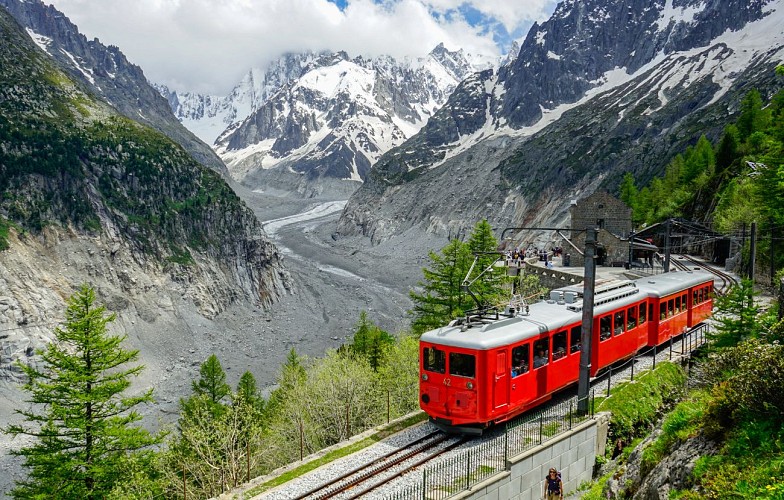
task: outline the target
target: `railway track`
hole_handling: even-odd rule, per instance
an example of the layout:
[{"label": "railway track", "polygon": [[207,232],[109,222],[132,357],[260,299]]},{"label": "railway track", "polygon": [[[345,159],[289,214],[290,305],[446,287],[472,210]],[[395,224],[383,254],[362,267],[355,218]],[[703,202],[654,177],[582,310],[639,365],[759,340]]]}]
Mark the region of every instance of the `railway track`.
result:
[{"label": "railway track", "polygon": [[297,497],[293,500],[317,500],[330,498],[353,499],[361,497],[408,472],[465,443],[468,439],[454,438],[437,431],[429,434],[375,459],[305,493]]},{"label": "railway track", "polygon": [[[738,280],[733,276],[691,256],[687,255],[679,255],[680,260],[673,260],[672,262],[674,266],[681,270],[693,270],[695,266],[717,276],[721,282],[721,286],[716,286],[715,289],[717,295],[725,295],[733,285],[737,284]],[[688,261],[689,265],[681,261],[684,260]]]}]

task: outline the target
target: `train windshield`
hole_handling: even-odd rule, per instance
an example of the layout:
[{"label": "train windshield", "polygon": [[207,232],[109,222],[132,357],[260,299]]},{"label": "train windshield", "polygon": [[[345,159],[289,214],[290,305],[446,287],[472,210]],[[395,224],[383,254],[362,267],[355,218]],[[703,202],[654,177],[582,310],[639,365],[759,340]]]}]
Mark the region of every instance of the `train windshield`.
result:
[{"label": "train windshield", "polygon": [[428,348],[426,347],[423,352],[423,359],[424,369],[427,371],[441,373],[445,373],[446,361],[445,352],[434,348]]},{"label": "train windshield", "polygon": [[475,357],[472,355],[452,352],[449,356],[449,371],[450,375],[469,377],[475,377]]}]

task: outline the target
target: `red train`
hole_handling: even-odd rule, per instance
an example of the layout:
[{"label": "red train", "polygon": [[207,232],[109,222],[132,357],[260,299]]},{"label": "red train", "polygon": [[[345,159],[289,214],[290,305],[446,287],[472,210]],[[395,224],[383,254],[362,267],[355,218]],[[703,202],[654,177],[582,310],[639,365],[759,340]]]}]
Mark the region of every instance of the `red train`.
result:
[{"label": "red train", "polygon": [[[582,316],[582,287],[571,286],[551,291],[550,300],[531,304],[526,312],[509,310],[492,318],[486,316],[454,320],[447,326],[424,333],[420,339],[420,406],[440,429],[451,433],[480,434],[487,426],[508,420],[550,399],[552,394],[578,381]],[[714,277],[706,272],[672,272],[638,280],[618,280],[596,283],[594,295],[594,318],[591,357],[591,376],[615,362],[629,357],[647,346],[659,345],[680,334],[711,315]]]}]

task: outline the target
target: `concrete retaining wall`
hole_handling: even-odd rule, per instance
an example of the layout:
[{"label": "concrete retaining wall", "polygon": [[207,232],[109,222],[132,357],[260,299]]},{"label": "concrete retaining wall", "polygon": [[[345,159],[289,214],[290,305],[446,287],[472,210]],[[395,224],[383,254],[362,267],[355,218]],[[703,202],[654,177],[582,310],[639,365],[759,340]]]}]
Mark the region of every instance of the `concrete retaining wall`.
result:
[{"label": "concrete retaining wall", "polygon": [[554,467],[561,471],[564,488],[569,497],[582,483],[591,481],[596,455],[604,455],[609,423],[609,414],[603,413],[569,431],[554,438],[509,460],[507,464],[507,470],[494,476],[464,492],[453,497],[459,499],[484,500],[538,500],[542,498],[544,479],[550,467]]}]

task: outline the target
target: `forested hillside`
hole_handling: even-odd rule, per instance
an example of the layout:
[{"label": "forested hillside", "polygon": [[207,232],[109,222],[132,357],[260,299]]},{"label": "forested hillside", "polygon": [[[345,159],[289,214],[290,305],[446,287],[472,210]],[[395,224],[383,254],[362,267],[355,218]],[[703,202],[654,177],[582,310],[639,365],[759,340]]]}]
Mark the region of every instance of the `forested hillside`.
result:
[{"label": "forested hillside", "polygon": [[[620,187],[620,198],[632,207],[635,226],[642,227],[674,217],[703,222],[722,234],[738,234],[743,226],[749,227],[752,222],[757,222],[759,234],[769,236],[760,238],[757,257],[769,262],[771,257],[771,241],[776,242],[784,232],[784,120],[784,91],[778,91],[768,102],[764,102],[758,90],[751,90],[742,100],[737,121],[726,127],[719,140],[712,144],[705,136],[670,161],[664,175],[639,188],[633,175],[626,173]],[[784,268],[784,253],[773,249],[774,269]],[[779,66],[776,71],[779,79],[784,83],[784,67]]]}]

